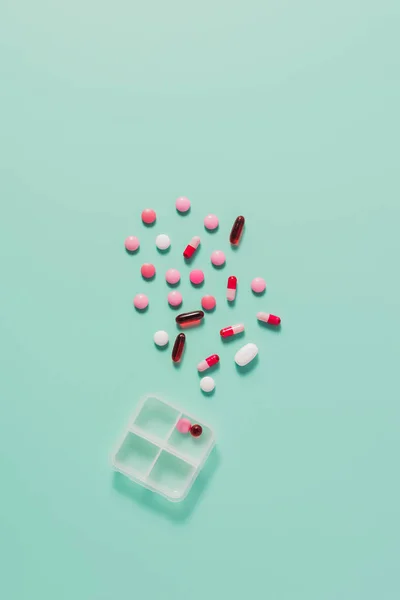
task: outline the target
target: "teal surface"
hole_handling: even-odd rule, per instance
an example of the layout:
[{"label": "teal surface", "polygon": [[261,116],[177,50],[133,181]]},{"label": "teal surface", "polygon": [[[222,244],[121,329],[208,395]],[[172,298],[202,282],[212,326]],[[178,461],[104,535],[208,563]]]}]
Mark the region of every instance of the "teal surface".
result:
[{"label": "teal surface", "polygon": [[[1,180],[1,385],[0,444],[1,486],[0,547],[0,597],[5,600],[67,600],[264,598],[274,600],[398,600],[400,535],[399,431],[400,247],[399,122],[400,2],[385,0],[203,2],[37,2],[2,0],[0,7]],[[157,391],[214,426],[219,442],[207,468],[185,503],[175,506],[112,475],[108,458],[140,395]],[[168,355],[153,348],[152,333],[164,327],[173,337],[175,312],[167,307],[164,271],[171,266],[181,269],[184,309],[196,308],[203,293],[215,293],[219,306],[200,329],[191,331],[181,368],[174,368]],[[243,376],[236,371],[232,356],[243,340],[221,344],[218,328],[243,320],[246,324],[245,342],[254,341],[260,348],[258,364]],[[206,283],[201,290],[192,289],[180,253],[193,234],[201,234],[203,244],[194,264],[205,269]],[[200,391],[195,364],[213,351],[222,355],[215,394],[206,398]],[[238,213],[247,216],[246,234],[236,253],[229,248],[227,234]],[[279,333],[265,329],[254,318],[259,309],[282,315],[283,325]],[[225,306],[225,278],[235,272],[241,281],[235,308]],[[172,249],[166,256],[157,253],[153,238],[163,231],[172,237]],[[150,310],[140,316],[131,305],[134,294],[143,291],[149,294]],[[142,282],[138,268],[145,261],[155,262],[158,275],[153,283]],[[257,299],[248,289],[252,276],[265,276],[268,293]],[[213,248],[227,251],[227,267],[218,272],[208,262]],[[178,195],[188,195],[194,208],[185,218],[175,213],[174,202]],[[210,211],[219,215],[221,226],[216,234],[205,233],[201,221]],[[158,215],[156,227],[147,229],[140,223],[140,210],[154,206]],[[139,255],[127,256],[122,242],[134,233],[142,240]]]}]

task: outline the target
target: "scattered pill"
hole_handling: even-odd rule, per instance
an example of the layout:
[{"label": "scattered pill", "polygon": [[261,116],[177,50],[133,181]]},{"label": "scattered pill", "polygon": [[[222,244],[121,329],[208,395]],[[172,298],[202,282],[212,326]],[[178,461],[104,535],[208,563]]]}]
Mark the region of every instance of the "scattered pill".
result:
[{"label": "scattered pill", "polygon": [[178,270],[176,269],[170,268],[172,269],[168,269],[165,275],[166,280],[169,284],[173,285],[177,284],[180,280],[180,274]]},{"label": "scattered pill", "polygon": [[194,424],[196,425],[192,425],[190,429],[190,433],[193,437],[197,437],[201,436],[202,432],[203,431],[201,426],[198,424]]},{"label": "scattered pill", "polygon": [[143,310],[147,307],[149,302],[147,296],[144,294],[138,294],[134,297],[134,301],[133,301],[135,308],[139,310]]},{"label": "scattered pill", "polygon": [[258,353],[258,347],[253,343],[248,343],[240,349],[235,355],[234,359],[236,363],[240,366],[244,366],[251,362],[255,357]]},{"label": "scattered pill", "polygon": [[194,311],[186,313],[183,313],[177,316],[175,320],[178,325],[182,326],[193,325],[199,323],[204,317],[204,312],[200,310],[196,311]]},{"label": "scattered pill", "polygon": [[126,238],[125,243],[125,248],[130,252],[134,252],[139,248],[140,244],[139,239],[135,236],[130,236]]},{"label": "scattered pill", "polygon": [[182,302],[182,296],[180,292],[178,291],[171,291],[168,295],[168,302],[171,306],[175,307],[179,306]]},{"label": "scattered pill", "polygon": [[216,305],[216,300],[214,296],[210,295],[207,295],[203,297],[201,301],[202,307],[205,310],[210,311],[214,309]]},{"label": "scattered pill", "polygon": [[230,243],[233,245],[238,245],[243,232],[243,230],[245,222],[245,218],[242,216],[238,216],[233,225],[230,235]]},{"label": "scattered pill", "polygon": [[142,216],[142,221],[146,224],[151,224],[155,222],[156,218],[156,212],[152,209],[146,209],[142,211],[141,218]]},{"label": "scattered pill", "polygon": [[281,324],[281,318],[277,316],[270,314],[262,312],[258,312],[260,313],[257,313],[257,319],[271,325],[277,326]]},{"label": "scattered pill", "polygon": [[154,335],[153,337],[154,343],[158,346],[162,346],[160,347],[167,345],[169,340],[169,337],[167,332],[162,330],[158,330]]},{"label": "scattered pill", "polygon": [[153,264],[147,263],[146,263],[142,265],[141,270],[141,274],[143,278],[147,279],[151,279],[155,274],[156,270]]},{"label": "scattered pill", "polygon": [[204,224],[205,228],[209,230],[213,230],[217,228],[219,224],[219,221],[217,216],[212,214],[210,214],[206,216],[204,220]]},{"label": "scattered pill", "polygon": [[173,348],[172,353],[172,358],[173,362],[179,362],[181,359],[183,352],[185,344],[185,341],[186,337],[184,333],[181,333],[177,335]]},{"label": "scattered pill", "polygon": [[192,257],[197,249],[200,243],[200,237],[198,236],[194,236],[189,244],[188,244],[183,253],[183,256],[188,259]]},{"label": "scattered pill", "polygon": [[188,418],[180,418],[176,425],[176,428],[180,433],[185,434],[189,433],[190,430],[192,425]]},{"label": "scattered pill", "polygon": [[266,288],[266,283],[264,279],[260,277],[257,277],[252,280],[251,284],[251,288],[254,292],[259,294],[260,293],[264,292]]},{"label": "scattered pill", "polygon": [[224,264],[225,262],[225,255],[223,251],[217,250],[212,252],[211,257],[211,261],[214,266],[220,266]]},{"label": "scattered pill", "polygon": [[236,296],[237,282],[237,278],[234,276],[230,276],[229,278],[228,276],[227,287],[227,291],[226,296],[228,301],[230,302],[234,301]]},{"label": "scattered pill", "polygon": [[200,372],[204,371],[213,366],[219,363],[220,358],[217,354],[213,354],[202,361],[197,365],[197,368],[199,372]]},{"label": "scattered pill", "polygon": [[191,271],[189,277],[192,284],[196,285],[200,285],[204,280],[204,275],[203,271],[199,269],[196,269]]},{"label": "scattered pill", "polygon": [[171,244],[169,236],[165,234],[159,234],[156,238],[155,242],[158,249],[161,250],[165,250],[169,248]]},{"label": "scattered pill", "polygon": [[191,204],[189,199],[185,197],[179,197],[176,201],[175,205],[177,210],[180,212],[187,212],[190,208]]},{"label": "scattered pill", "polygon": [[200,381],[200,387],[204,392],[208,393],[212,391],[215,387],[215,382],[213,378],[209,376],[205,376],[207,377],[203,377]]},{"label": "scattered pill", "polygon": [[234,325],[226,327],[220,330],[220,336],[224,338],[232,336],[240,333],[244,331],[244,324],[236,324],[238,325]]}]

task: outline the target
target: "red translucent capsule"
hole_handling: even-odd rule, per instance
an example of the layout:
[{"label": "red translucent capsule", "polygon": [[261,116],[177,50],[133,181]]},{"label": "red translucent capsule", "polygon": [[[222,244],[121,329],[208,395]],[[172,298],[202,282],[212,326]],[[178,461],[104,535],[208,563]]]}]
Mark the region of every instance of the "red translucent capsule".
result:
[{"label": "red translucent capsule", "polygon": [[242,234],[245,222],[245,218],[242,216],[238,216],[233,225],[230,235],[230,243],[233,245],[238,245]]},{"label": "red translucent capsule", "polygon": [[179,362],[182,356],[185,344],[185,341],[186,337],[184,333],[181,333],[177,335],[173,348],[172,353],[172,359],[174,363]]},{"label": "red translucent capsule", "polygon": [[281,318],[277,316],[270,314],[262,312],[258,312],[260,313],[257,313],[257,319],[271,325],[278,326],[281,322]]},{"label": "red translucent capsule", "polygon": [[221,329],[220,332],[221,337],[225,338],[228,337],[235,335],[244,331],[244,324],[239,324],[231,326]]},{"label": "red translucent capsule", "polygon": [[194,236],[191,241],[184,250],[183,255],[185,258],[190,259],[194,254],[198,247],[200,243],[200,237],[196,236]]},{"label": "red translucent capsule", "polygon": [[200,310],[194,311],[186,313],[182,313],[176,317],[176,323],[182,327],[193,325],[200,322],[204,317],[204,312]]},{"label": "red translucent capsule", "polygon": [[236,295],[237,283],[237,278],[234,276],[230,276],[229,278],[228,276],[227,287],[227,292],[226,297],[227,295],[227,300],[231,302],[235,300]]},{"label": "red translucent capsule", "polygon": [[203,430],[200,424],[195,424],[193,425],[192,425],[189,431],[190,433],[193,437],[198,437],[202,435]]},{"label": "red translucent capsule", "polygon": [[200,372],[204,371],[218,363],[220,359],[218,355],[217,354],[213,354],[205,359],[199,363],[197,367],[199,372]]}]

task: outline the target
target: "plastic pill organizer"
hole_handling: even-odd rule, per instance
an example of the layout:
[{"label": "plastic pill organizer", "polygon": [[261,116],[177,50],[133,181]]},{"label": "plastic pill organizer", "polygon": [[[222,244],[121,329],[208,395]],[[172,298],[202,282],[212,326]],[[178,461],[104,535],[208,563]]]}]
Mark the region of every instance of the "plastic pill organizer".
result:
[{"label": "plastic pill organizer", "polygon": [[[206,424],[153,394],[149,394],[140,401],[125,433],[115,452],[112,457],[112,462],[115,469],[135,482],[159,494],[172,501],[180,501],[185,498],[208,457],[215,443],[215,436],[213,430]],[[188,418],[192,424],[200,424],[203,429],[202,436],[195,438],[189,434],[182,434],[175,427],[180,418]]]}]

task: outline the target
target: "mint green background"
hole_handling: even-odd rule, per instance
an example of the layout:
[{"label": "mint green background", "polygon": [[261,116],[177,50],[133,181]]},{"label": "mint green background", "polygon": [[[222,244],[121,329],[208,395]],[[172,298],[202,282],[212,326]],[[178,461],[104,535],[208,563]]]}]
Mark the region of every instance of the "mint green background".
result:
[{"label": "mint green background", "polygon": [[[0,446],[1,453],[0,597],[5,600],[66,600],[267,598],[273,600],[394,600],[399,598],[399,342],[400,326],[398,265],[400,248],[399,151],[399,2],[386,0],[203,2],[2,1],[0,5],[1,133],[1,391]],[[107,458],[139,397],[148,391],[159,392],[214,425],[219,443],[207,469],[184,504],[174,506],[113,476]],[[169,357],[153,348],[152,333],[161,327],[175,335],[174,312],[167,307],[164,271],[171,265],[182,269],[184,308],[196,308],[203,291],[217,294],[218,307],[201,328],[190,333],[182,367],[174,370]],[[243,377],[236,372],[232,356],[243,340],[221,345],[219,327],[245,320],[246,340],[259,344],[259,363]],[[191,290],[180,253],[190,237],[199,232],[204,240],[195,264],[205,269],[207,283],[202,290]],[[195,362],[217,350],[222,355],[215,394],[207,399],[199,390]],[[228,248],[227,237],[234,218],[243,212],[248,229],[237,253]],[[284,318],[281,332],[267,331],[254,320],[257,310],[273,311]],[[229,309],[224,302],[225,278],[233,272],[241,279],[237,305]],[[152,305],[145,315],[136,314],[131,304],[134,293],[145,290]],[[265,276],[269,287],[263,299],[251,296],[249,281],[258,274]],[[227,251],[227,266],[221,273],[209,265],[209,253],[218,247]],[[183,193],[192,199],[192,214],[182,218],[174,211],[174,199]],[[209,211],[220,215],[221,229],[214,236],[203,231],[202,220]],[[172,236],[171,253],[158,256],[153,237],[162,231]],[[138,234],[142,245],[138,256],[127,256],[122,243],[128,234]],[[148,205],[158,210],[157,227],[144,229],[139,212]],[[159,270],[154,283],[141,282],[139,266],[153,260]]]}]

